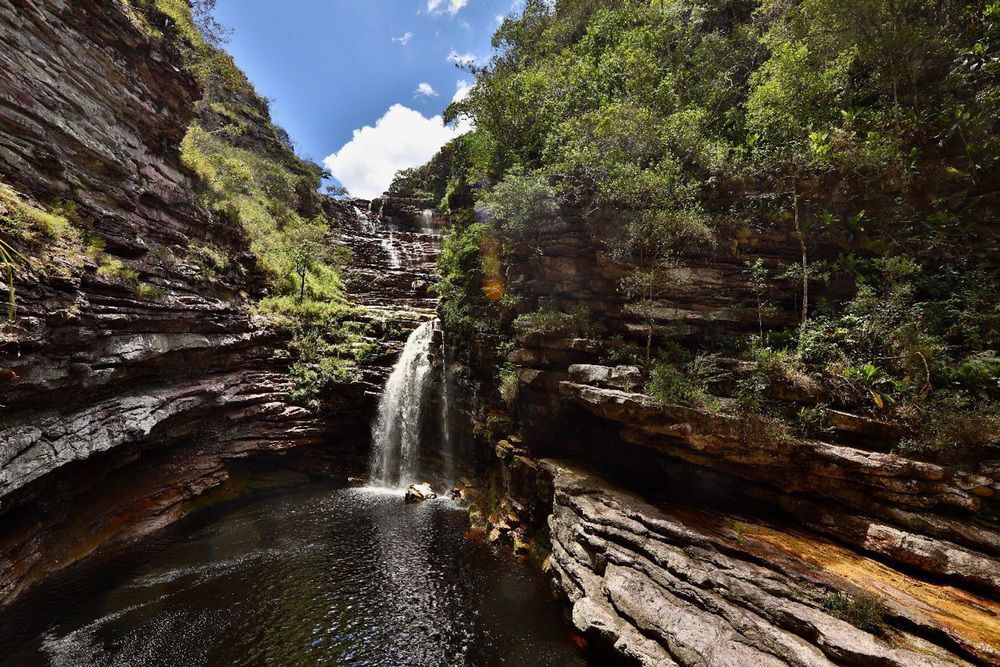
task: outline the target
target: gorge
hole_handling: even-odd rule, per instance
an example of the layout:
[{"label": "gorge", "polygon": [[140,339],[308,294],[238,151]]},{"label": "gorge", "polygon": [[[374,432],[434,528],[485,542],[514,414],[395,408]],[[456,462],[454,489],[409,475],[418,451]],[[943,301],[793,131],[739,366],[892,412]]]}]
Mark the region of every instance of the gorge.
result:
[{"label": "gorge", "polygon": [[[298,156],[261,97],[185,0],[0,0],[0,291],[11,312],[0,328],[0,665],[282,664],[816,666],[1000,665],[1000,388],[997,227],[1000,210],[1000,33],[996,2],[531,0],[499,24],[492,61],[472,68],[477,82],[449,106],[444,119],[474,121],[425,165],[399,172],[385,194],[370,201],[320,192],[324,169]],[[412,504],[407,487],[430,485]]]}]

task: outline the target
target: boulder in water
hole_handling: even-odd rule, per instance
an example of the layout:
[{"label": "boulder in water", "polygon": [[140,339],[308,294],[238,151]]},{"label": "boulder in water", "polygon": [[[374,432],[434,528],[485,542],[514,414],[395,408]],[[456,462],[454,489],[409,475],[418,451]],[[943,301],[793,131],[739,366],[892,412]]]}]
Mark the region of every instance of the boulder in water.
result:
[{"label": "boulder in water", "polygon": [[436,498],[437,494],[433,490],[429,483],[425,483],[419,484],[413,484],[409,486],[405,494],[405,503],[415,503]]}]

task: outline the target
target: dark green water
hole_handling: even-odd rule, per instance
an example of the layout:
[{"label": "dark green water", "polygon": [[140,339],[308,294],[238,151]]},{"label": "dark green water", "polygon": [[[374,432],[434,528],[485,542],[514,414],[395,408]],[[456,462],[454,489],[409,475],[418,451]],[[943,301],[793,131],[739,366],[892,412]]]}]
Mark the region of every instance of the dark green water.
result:
[{"label": "dark green water", "polygon": [[61,574],[32,593],[0,619],[0,664],[69,666],[218,665],[463,665],[572,666],[585,664],[540,576],[529,567],[463,537],[466,518],[447,500],[407,506],[396,492],[314,489],[270,494],[204,512],[123,553],[96,559]]}]

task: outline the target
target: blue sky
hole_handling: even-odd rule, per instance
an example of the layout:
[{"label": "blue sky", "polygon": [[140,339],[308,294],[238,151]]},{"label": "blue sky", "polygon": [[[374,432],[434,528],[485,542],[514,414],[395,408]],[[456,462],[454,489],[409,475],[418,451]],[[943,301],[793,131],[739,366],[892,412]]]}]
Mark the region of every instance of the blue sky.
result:
[{"label": "blue sky", "polygon": [[216,17],[234,31],[227,48],[261,94],[273,99],[272,117],[289,132],[300,154],[324,164],[357,196],[374,197],[386,187],[394,170],[425,163],[441,145],[465,128],[445,128],[439,115],[462,87],[472,82],[471,75],[455,67],[454,60],[469,57],[488,58],[490,40],[500,17],[517,8],[511,0],[217,0]]}]

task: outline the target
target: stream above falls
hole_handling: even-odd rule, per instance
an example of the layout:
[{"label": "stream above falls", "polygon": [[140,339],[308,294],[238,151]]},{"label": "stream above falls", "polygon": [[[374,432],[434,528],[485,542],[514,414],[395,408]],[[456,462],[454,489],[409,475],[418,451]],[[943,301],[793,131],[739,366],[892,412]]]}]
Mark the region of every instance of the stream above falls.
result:
[{"label": "stream above falls", "polygon": [[257,495],[200,512],[124,552],[97,558],[56,575],[0,618],[0,665],[104,666],[133,665],[475,665],[585,665],[539,572],[465,536],[466,515],[446,499],[405,506],[399,492],[310,486],[307,490],[291,489]]}]

